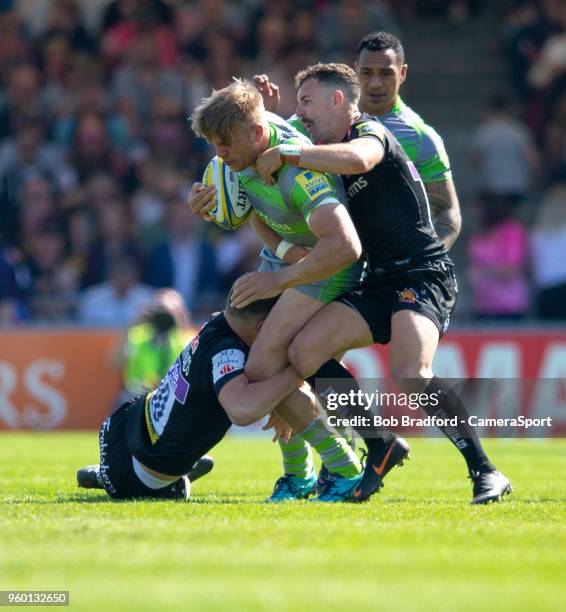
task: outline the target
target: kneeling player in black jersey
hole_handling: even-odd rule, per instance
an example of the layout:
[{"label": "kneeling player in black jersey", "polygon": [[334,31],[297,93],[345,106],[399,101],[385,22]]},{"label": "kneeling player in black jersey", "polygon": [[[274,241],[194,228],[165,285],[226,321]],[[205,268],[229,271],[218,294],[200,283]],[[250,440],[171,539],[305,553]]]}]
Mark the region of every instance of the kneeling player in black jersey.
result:
[{"label": "kneeling player in black jersey", "polygon": [[226,311],[213,316],[181,353],[157,388],[124,404],[103,422],[100,432],[100,466],[80,469],[77,475],[80,486],[104,488],[111,497],[119,499],[147,497],[188,499],[190,492],[190,482],[186,474],[199,475],[211,464],[202,456],[223,438],[232,424],[247,425],[257,421],[279,406],[281,401],[291,394],[293,408],[278,409],[279,413],[292,428],[310,442],[334,473],[334,485],[317,497],[319,501],[346,501],[361,478],[361,467],[357,457],[344,441],[317,417],[314,396],[300,387],[304,383],[293,367],[289,366],[266,381],[250,384],[243,372],[249,348],[276,299],[256,301],[245,309],[237,310],[227,307]]},{"label": "kneeling player in black jersey", "polygon": [[[332,357],[349,349],[363,347],[373,343],[390,344],[391,375],[403,390],[439,394],[442,398],[438,406],[423,408],[428,414],[444,418],[458,416],[459,427],[441,429],[463,455],[474,483],[472,503],[480,504],[499,499],[511,490],[510,482],[489,461],[473,428],[467,424],[467,409],[446,384],[432,373],[432,364],[439,340],[446,330],[456,299],[457,288],[452,262],[433,228],[426,192],[417,170],[393,136],[376,118],[360,114],[357,104],[361,90],[355,72],[344,64],[317,64],[297,74],[298,99],[297,114],[316,142],[333,144],[291,146],[281,145],[265,152],[258,159],[257,168],[268,184],[282,163],[295,164],[303,168],[340,174],[344,181],[351,216],[360,238],[367,265],[366,279],[361,286],[328,305],[310,320],[292,343],[289,352],[290,363],[306,378],[326,367],[326,378],[342,378],[343,369],[332,366]],[[361,502],[381,487],[384,475],[406,455],[407,449],[388,433],[368,444],[369,453],[363,480],[353,495]],[[236,283],[235,301],[242,306],[263,296],[254,288],[256,272]]]}]

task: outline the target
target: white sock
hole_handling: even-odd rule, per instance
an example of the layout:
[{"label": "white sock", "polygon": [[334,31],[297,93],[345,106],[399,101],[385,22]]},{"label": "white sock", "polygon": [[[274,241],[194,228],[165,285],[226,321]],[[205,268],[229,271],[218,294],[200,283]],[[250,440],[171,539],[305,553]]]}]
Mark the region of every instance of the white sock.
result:
[{"label": "white sock", "polygon": [[132,463],[134,471],[139,480],[146,486],[152,489],[159,489],[167,487],[172,485],[175,481],[170,481],[161,479],[153,475],[148,473],[137,459],[132,455]]}]

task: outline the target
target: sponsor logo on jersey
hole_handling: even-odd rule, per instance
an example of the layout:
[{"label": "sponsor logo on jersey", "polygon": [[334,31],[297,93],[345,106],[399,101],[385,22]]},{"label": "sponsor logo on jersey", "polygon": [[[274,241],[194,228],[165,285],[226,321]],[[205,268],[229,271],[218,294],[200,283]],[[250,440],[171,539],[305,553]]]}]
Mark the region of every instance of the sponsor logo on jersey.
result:
[{"label": "sponsor logo on jersey", "polygon": [[398,291],[398,297],[400,302],[413,304],[417,302],[418,298],[418,294],[417,291],[411,288],[406,288],[401,291]]},{"label": "sponsor logo on jersey", "polygon": [[199,335],[196,335],[190,342],[183,350],[181,354],[181,366],[182,372],[185,377],[188,377],[189,372],[193,356],[198,346],[199,342]]},{"label": "sponsor logo on jersey", "polygon": [[307,194],[312,201],[324,194],[330,193],[334,192],[325,176],[321,174],[309,171],[305,171],[297,175],[295,179],[298,184]]},{"label": "sponsor logo on jersey", "polygon": [[220,371],[220,375],[223,376],[235,371],[235,367],[233,365],[227,364],[221,368]]},{"label": "sponsor logo on jersey", "polygon": [[111,417],[107,417],[103,423],[99,435],[100,459],[100,466],[99,473],[107,491],[115,494],[117,490],[112,483],[108,474],[109,468],[107,461],[108,443],[105,441],[110,427]]},{"label": "sponsor logo on jersey", "polygon": [[271,228],[277,232],[278,231],[286,232],[291,233],[293,232],[293,228],[289,225],[276,222],[271,218],[259,209],[254,207],[256,214]]},{"label": "sponsor logo on jersey", "polygon": [[183,375],[186,377],[188,376],[192,360],[193,354],[190,344],[183,349],[181,356],[181,363]]},{"label": "sponsor logo on jersey", "polygon": [[245,364],[245,355],[243,351],[236,349],[227,349],[216,354],[212,359],[212,367],[213,381],[215,384],[223,377],[235,371],[243,369]]},{"label": "sponsor logo on jersey", "polygon": [[170,402],[169,401],[171,397],[171,388],[167,380],[165,378],[161,383],[157,390],[156,390],[151,394],[150,403],[152,420],[159,421],[163,416]]},{"label": "sponsor logo on jersey", "polygon": [[187,398],[190,386],[181,373],[182,369],[181,358],[178,358],[171,367],[156,389],[147,396],[145,408],[146,424],[148,433],[152,444],[155,444],[163,433],[171,414],[175,402],[184,403]]},{"label": "sponsor logo on jersey", "polygon": [[361,191],[368,186],[367,180],[364,176],[360,176],[356,181],[351,184],[347,191],[347,197],[351,198],[356,195]]},{"label": "sponsor logo on jersey", "polygon": [[160,384],[158,388],[148,395],[146,399],[146,423],[149,436],[152,444],[155,444],[163,433],[166,425],[168,421],[174,404],[175,399],[167,374]]},{"label": "sponsor logo on jersey", "polygon": [[169,382],[176,400],[181,403],[184,403],[187,397],[189,389],[189,384],[182,375],[181,370],[181,363],[179,357],[171,367],[168,372],[167,375]]}]

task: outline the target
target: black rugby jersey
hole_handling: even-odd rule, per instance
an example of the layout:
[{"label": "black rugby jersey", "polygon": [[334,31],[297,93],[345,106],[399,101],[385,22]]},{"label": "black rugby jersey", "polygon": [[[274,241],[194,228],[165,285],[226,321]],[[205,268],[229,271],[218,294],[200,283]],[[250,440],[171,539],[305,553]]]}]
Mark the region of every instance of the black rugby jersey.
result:
[{"label": "black rugby jersey", "polygon": [[368,172],[354,175],[343,175],[344,186],[346,190],[350,214],[359,235],[370,270],[387,271],[410,267],[416,262],[425,261],[447,253],[444,244],[438,237],[432,223],[426,192],[417,170],[393,135],[374,117],[362,115],[351,127],[343,142],[362,137],[373,137],[378,139],[384,147],[384,156],[381,162]]},{"label": "black rugby jersey", "polygon": [[186,474],[197,460],[220,441],[231,426],[231,422],[218,400],[218,395],[226,383],[243,372],[249,348],[231,329],[222,313],[214,316],[187,345],[155,390],[135,401],[128,410],[128,444],[130,452],[146,467],[171,476]]}]

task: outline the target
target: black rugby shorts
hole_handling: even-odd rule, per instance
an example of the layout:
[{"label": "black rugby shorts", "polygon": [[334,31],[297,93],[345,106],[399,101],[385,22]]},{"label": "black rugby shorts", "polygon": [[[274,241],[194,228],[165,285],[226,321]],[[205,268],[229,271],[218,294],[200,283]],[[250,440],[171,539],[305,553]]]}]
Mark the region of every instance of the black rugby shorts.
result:
[{"label": "black rugby shorts", "polygon": [[114,499],[153,498],[171,498],[175,496],[170,486],[161,489],[153,489],[143,484],[135,474],[132,463],[132,455],[129,450],[127,438],[128,407],[135,401],[144,401],[143,397],[126,402],[122,405],[110,416],[105,419],[101,427],[99,435],[100,455],[100,476],[106,492]]},{"label": "black rugby shorts", "polygon": [[449,260],[441,259],[420,264],[408,270],[378,275],[370,273],[358,288],[343,294],[336,300],[358,311],[370,328],[375,343],[386,344],[391,341],[391,318],[394,313],[403,310],[412,310],[420,313],[432,320],[438,329],[441,338],[446,331],[457,299],[457,284],[454,272],[454,264]]}]

